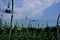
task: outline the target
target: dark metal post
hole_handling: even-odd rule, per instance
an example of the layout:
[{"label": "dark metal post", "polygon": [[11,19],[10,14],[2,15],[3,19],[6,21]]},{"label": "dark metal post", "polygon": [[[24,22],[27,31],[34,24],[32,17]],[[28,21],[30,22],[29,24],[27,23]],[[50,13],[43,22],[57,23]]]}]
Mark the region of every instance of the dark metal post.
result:
[{"label": "dark metal post", "polygon": [[4,28],[2,26],[2,18],[0,16],[0,28]]},{"label": "dark metal post", "polygon": [[13,14],[13,7],[14,3],[13,5],[13,0],[12,1],[12,12],[11,19],[10,28],[9,39],[10,40],[11,40],[11,36],[12,26]]},{"label": "dark metal post", "polygon": [[57,36],[58,40],[60,40],[59,37],[59,28],[58,30],[59,25],[59,21],[60,13],[57,19]]}]

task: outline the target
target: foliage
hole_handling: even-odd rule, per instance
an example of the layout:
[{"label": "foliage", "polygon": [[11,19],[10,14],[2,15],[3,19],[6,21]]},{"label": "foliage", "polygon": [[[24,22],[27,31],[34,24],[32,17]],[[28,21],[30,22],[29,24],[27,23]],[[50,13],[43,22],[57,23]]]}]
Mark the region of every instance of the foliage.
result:
[{"label": "foliage", "polygon": [[[57,34],[56,27],[48,27],[44,28],[44,30],[41,28],[29,28],[21,27],[23,28],[19,27],[22,28],[18,30],[18,25],[15,25],[13,29],[12,30],[11,39],[14,40],[57,40]],[[0,28],[0,40],[8,40],[9,32],[9,27],[8,29],[9,24],[8,26],[6,22],[3,29]],[[23,26],[23,25],[22,24],[22,26]]]}]

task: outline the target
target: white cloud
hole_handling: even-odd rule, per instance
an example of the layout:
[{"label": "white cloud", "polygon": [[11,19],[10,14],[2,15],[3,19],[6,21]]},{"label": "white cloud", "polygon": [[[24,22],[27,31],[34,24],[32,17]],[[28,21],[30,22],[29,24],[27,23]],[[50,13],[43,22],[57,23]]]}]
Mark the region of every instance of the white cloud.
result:
[{"label": "white cloud", "polygon": [[[56,3],[59,2],[60,0],[23,0],[23,4],[21,3],[20,4],[22,4],[20,8],[19,5],[18,5],[19,1],[21,1],[21,0],[15,0],[15,2],[17,6],[14,5],[15,7],[14,7],[15,9],[14,10],[16,12],[16,14],[14,14],[14,19],[22,19],[25,18],[26,14],[29,18],[31,18],[31,19],[39,19],[43,15],[43,12],[46,8],[50,7],[53,3]],[[18,6],[18,7],[17,7]],[[39,16],[38,16],[39,15]]]},{"label": "white cloud", "polygon": [[[20,10],[15,12],[19,12],[17,14],[20,16],[17,18],[22,18],[23,17],[24,19],[25,15],[28,15],[28,17],[33,19],[33,18],[37,19],[39,17],[39,18],[43,15],[43,11],[50,6],[56,1],[58,0],[44,0],[46,1],[42,0],[24,0],[23,3],[24,1],[23,7],[14,9],[16,10]],[[39,14],[40,16],[38,16]],[[37,18],[35,18],[36,16]]]},{"label": "white cloud", "polygon": [[56,0],[56,3],[60,2],[60,0]]}]

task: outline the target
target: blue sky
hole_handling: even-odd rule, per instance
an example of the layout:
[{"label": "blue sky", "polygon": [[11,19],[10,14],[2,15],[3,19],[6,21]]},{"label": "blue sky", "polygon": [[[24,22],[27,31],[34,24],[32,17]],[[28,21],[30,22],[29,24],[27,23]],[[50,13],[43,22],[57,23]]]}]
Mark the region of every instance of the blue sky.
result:
[{"label": "blue sky", "polygon": [[[56,19],[58,15],[60,12],[60,0],[14,0],[14,11],[17,13],[14,14],[14,18],[12,19],[16,20],[15,19],[19,20],[20,19],[24,19],[26,16],[30,19],[40,19],[38,20],[43,19]],[[3,6],[0,8],[2,8],[6,9],[8,2],[8,1],[12,2],[10,1],[12,0],[0,0],[0,6]],[[11,14],[8,14],[4,13],[4,17],[2,18],[6,19],[10,19]],[[11,8],[10,7],[10,9],[11,9]],[[1,12],[0,11],[0,13],[1,13]]]},{"label": "blue sky", "polygon": [[[41,27],[43,23],[45,27],[46,26],[46,22],[48,22],[49,26],[55,26],[56,24],[56,20],[58,16],[58,15],[60,12],[60,0],[14,0],[14,12],[15,12],[13,16],[13,21],[14,19],[13,24],[15,23],[15,20],[17,20],[19,24],[24,23],[25,22],[25,18],[27,15],[28,18],[33,20],[34,19],[41,21],[40,22]],[[9,1],[10,1],[10,11],[11,9],[11,0],[4,0],[0,0],[0,9],[4,11],[7,7]],[[0,14],[4,13],[3,14],[3,20],[5,21],[6,19],[6,21],[11,19],[11,14],[8,14],[0,11]],[[24,22],[23,20],[24,18]],[[20,21],[21,20],[23,21]],[[9,20],[9,22],[10,22],[10,21]]]},{"label": "blue sky", "polygon": [[45,10],[44,10],[43,14],[43,18],[46,19],[52,19],[56,20],[58,15],[59,15],[60,11],[60,2],[59,2],[56,4],[54,3],[49,7]]}]

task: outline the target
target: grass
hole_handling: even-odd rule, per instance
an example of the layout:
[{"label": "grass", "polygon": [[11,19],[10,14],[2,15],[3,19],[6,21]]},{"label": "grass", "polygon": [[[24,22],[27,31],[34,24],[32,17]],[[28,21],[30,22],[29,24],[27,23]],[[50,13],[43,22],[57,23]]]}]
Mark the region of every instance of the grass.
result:
[{"label": "grass", "polygon": [[[20,27],[19,28],[16,24],[12,30],[11,40],[57,40],[57,34],[56,27],[47,27],[43,29],[41,28],[30,28]],[[9,32],[9,25],[7,25],[6,22],[4,26],[3,27],[5,28],[1,29],[0,27],[0,40],[8,40]],[[60,29],[59,28],[59,30],[60,30]]]},{"label": "grass", "polygon": [[[60,13],[57,19],[57,26],[54,27],[50,27],[48,26],[48,21],[46,26],[46,28],[39,28],[39,23],[38,23],[38,26],[37,26],[38,28],[33,28],[29,26],[32,26],[32,24],[31,24],[31,20],[29,20],[29,25],[28,25],[28,28],[23,26],[23,23],[22,26],[18,26],[17,23],[14,25],[14,28],[13,27],[11,31],[13,32],[11,33],[11,40],[57,40],[58,39],[58,36],[57,36],[57,27],[59,23],[59,17],[60,17]],[[5,24],[3,25],[3,28],[0,28],[0,40],[8,40],[9,37],[10,25],[5,22]],[[60,34],[60,26],[58,30],[59,30],[59,34]],[[33,24],[36,20],[32,20],[33,21]],[[42,27],[45,25],[43,24]],[[35,24],[36,27],[36,24]],[[34,25],[33,26],[34,27]],[[59,36],[60,36],[60,35]]]}]

